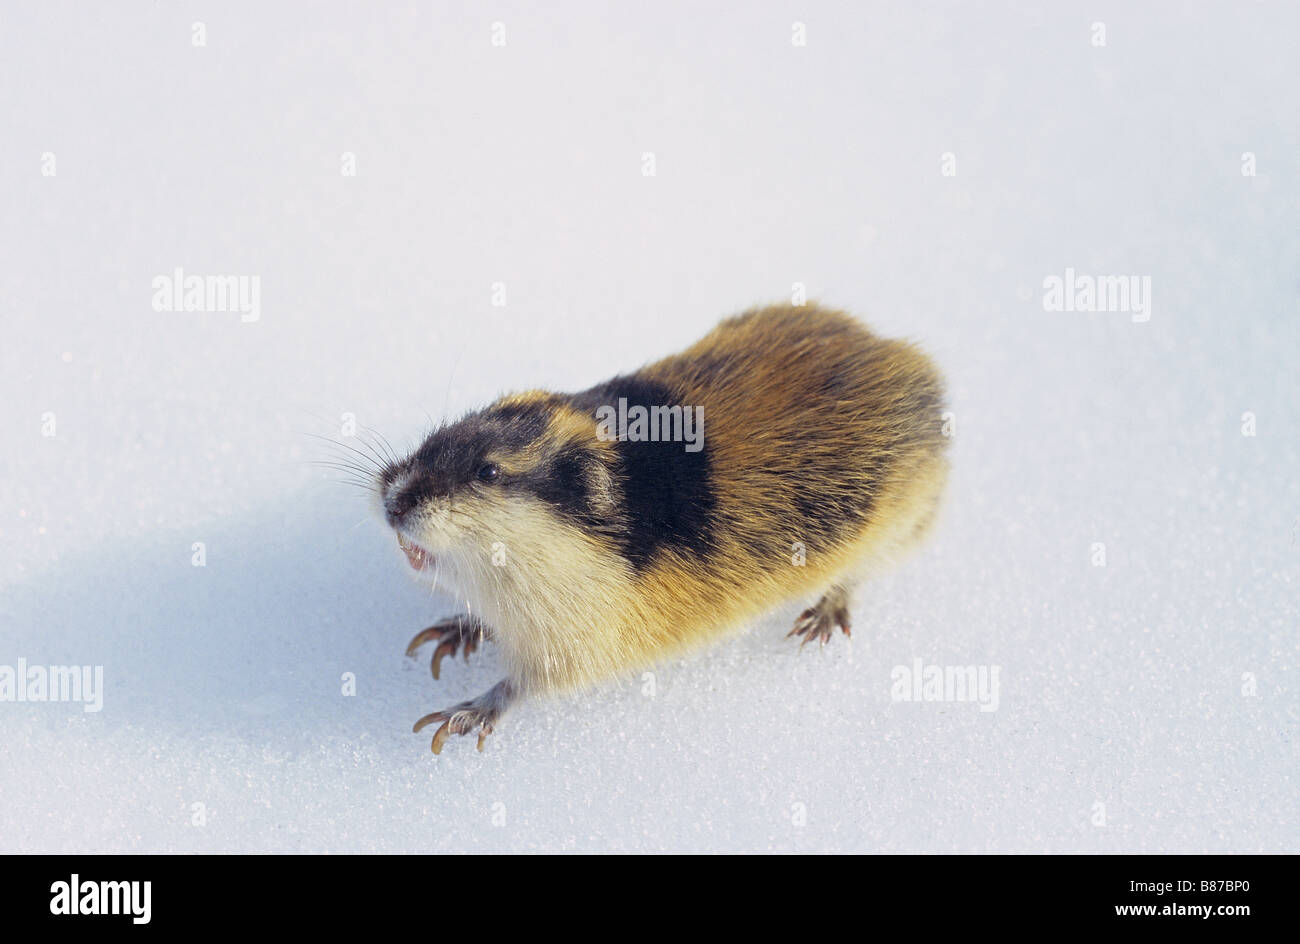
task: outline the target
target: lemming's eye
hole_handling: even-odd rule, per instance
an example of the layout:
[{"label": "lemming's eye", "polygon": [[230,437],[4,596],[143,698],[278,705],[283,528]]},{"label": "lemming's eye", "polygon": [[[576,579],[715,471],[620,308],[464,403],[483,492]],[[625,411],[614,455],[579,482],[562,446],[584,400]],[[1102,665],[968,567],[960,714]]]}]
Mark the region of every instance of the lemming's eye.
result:
[{"label": "lemming's eye", "polygon": [[499,477],[500,471],[499,467],[494,463],[486,463],[479,468],[476,474],[479,480],[485,482],[490,482],[494,481]]}]

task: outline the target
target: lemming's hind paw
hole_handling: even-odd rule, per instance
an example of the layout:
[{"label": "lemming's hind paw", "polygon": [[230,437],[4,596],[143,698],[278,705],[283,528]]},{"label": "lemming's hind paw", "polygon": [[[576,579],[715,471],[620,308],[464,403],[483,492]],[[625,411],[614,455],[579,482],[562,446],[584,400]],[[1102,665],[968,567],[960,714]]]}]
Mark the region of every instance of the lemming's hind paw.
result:
[{"label": "lemming's hind paw", "polygon": [[820,645],[824,646],[832,637],[837,626],[847,636],[852,637],[848,610],[847,599],[842,592],[832,591],[823,596],[816,605],[806,610],[799,616],[787,637],[798,635],[802,637],[801,648],[814,639],[820,640]]},{"label": "lemming's hind paw", "polygon": [[449,709],[434,712],[421,718],[413,727],[413,732],[417,733],[430,724],[442,722],[433,735],[431,747],[433,753],[439,754],[450,735],[466,735],[477,729],[478,733],[477,750],[482,751],[485,738],[494,731],[494,725],[501,717],[514,699],[514,690],[508,681],[503,680],[487,692],[475,699],[461,703]]},{"label": "lemming's hind paw", "polygon": [[462,651],[465,661],[477,649],[482,639],[488,635],[487,627],[474,618],[467,616],[457,616],[440,622],[423,630],[412,639],[406,650],[406,656],[414,657],[421,646],[432,640],[441,640],[434,651],[430,664],[432,677],[439,680],[441,660],[447,655],[455,656],[458,649]]}]

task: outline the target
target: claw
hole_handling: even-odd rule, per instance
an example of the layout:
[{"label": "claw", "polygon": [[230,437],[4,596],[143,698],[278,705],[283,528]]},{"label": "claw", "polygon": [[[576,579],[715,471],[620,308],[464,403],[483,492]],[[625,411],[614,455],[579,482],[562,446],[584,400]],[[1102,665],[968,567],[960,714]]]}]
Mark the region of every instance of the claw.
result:
[{"label": "claw", "polygon": [[450,720],[442,722],[444,723],[436,730],[431,743],[431,749],[434,754],[440,754],[441,750],[449,736]]},{"label": "claw", "polygon": [[449,736],[452,716],[448,711],[439,711],[427,715],[417,721],[413,727],[413,733],[417,733],[424,728],[436,722],[442,722],[436,730],[431,741],[431,749],[434,754],[439,754]]},{"label": "claw", "polygon": [[445,630],[441,623],[427,628],[417,633],[413,639],[409,643],[405,653],[409,657],[414,657],[420,647],[431,640],[439,638]]},{"label": "claw", "polygon": [[807,609],[798,617],[792,630],[787,634],[786,638],[806,632],[816,615],[816,609]]},{"label": "claw", "polygon": [[[432,737],[431,747],[433,754],[440,754],[443,747],[451,735],[460,735],[469,734],[475,723],[475,718],[459,718],[459,709],[450,709],[432,713],[421,718],[413,727],[413,733],[417,733],[424,728],[436,722],[442,722]],[[476,749],[481,752],[486,737],[494,731],[490,722],[481,722]]]},{"label": "claw", "polygon": [[430,665],[432,676],[437,681],[440,677],[440,664],[445,655],[450,653],[454,656],[455,651],[460,641],[460,636],[454,636],[441,642],[434,652]]},{"label": "claw", "polygon": [[413,733],[417,733],[429,725],[437,721],[447,720],[449,716],[445,711],[437,711],[429,714],[419,719],[413,726]]}]

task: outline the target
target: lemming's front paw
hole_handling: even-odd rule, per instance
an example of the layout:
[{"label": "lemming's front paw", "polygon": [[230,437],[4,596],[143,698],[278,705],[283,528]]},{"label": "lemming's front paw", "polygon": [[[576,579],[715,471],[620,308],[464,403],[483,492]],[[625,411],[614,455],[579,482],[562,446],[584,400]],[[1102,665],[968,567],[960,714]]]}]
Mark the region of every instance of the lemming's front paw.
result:
[{"label": "lemming's front paw", "polygon": [[406,650],[406,656],[414,657],[421,646],[432,640],[441,640],[434,651],[430,665],[432,675],[435,680],[439,679],[441,661],[447,655],[455,657],[457,650],[461,650],[466,661],[471,653],[477,649],[482,639],[489,635],[487,627],[475,618],[468,616],[457,616],[439,622],[423,630],[412,639]]},{"label": "lemming's front paw", "polygon": [[417,733],[432,723],[442,722],[433,735],[431,746],[433,753],[439,754],[450,735],[464,735],[478,729],[477,750],[482,751],[485,738],[494,731],[494,725],[503,715],[516,695],[508,680],[503,680],[481,696],[448,709],[431,713],[415,723],[412,731]]}]

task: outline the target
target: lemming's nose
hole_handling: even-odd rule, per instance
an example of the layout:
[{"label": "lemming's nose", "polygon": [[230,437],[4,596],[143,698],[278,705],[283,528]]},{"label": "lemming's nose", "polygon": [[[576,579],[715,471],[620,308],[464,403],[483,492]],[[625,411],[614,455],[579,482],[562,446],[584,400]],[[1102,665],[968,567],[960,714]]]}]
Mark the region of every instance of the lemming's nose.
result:
[{"label": "lemming's nose", "polygon": [[405,515],[418,502],[412,489],[406,488],[393,488],[385,495],[383,503],[388,523],[393,527],[397,527]]}]

